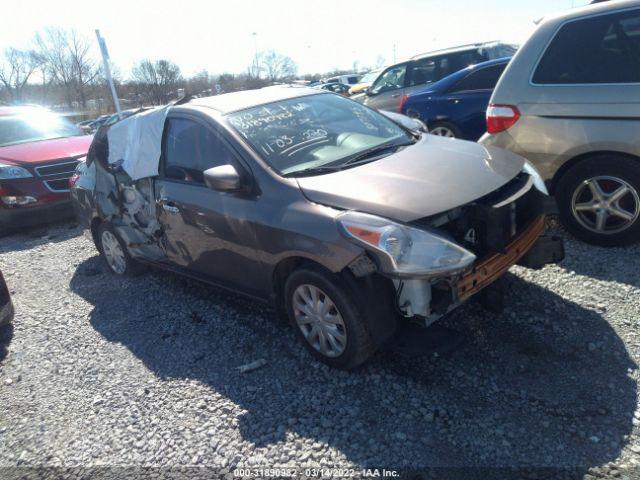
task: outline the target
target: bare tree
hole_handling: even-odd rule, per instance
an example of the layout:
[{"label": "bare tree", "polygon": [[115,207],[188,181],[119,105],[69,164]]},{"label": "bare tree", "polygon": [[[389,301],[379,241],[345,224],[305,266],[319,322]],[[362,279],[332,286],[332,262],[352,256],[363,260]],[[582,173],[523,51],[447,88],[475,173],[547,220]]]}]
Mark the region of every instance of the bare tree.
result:
[{"label": "bare tree", "polygon": [[156,105],[160,105],[165,103],[169,100],[170,94],[175,93],[182,80],[180,69],[176,64],[168,60],[158,60],[154,62],[148,59],[139,62],[132,70],[132,76],[135,82],[137,82],[139,93],[146,101]]},{"label": "bare tree", "polygon": [[50,76],[57,82],[61,83],[64,87],[68,106],[72,107],[75,100],[84,108],[87,100],[86,95],[87,86],[93,82],[100,70],[97,62],[90,54],[90,42],[74,30],[67,31],[59,28],[47,28],[43,34],[36,34],[36,43],[38,47],[38,53],[47,67]]},{"label": "bare tree", "polygon": [[280,80],[290,79],[296,75],[297,71],[297,65],[290,57],[271,50],[266,52],[261,52],[258,57],[261,70],[266,74],[267,79],[273,82]]},{"label": "bare tree", "polygon": [[23,90],[25,86],[34,72],[40,64],[40,60],[37,54],[31,50],[21,50],[11,47],[4,50],[4,59],[0,66],[0,81],[4,86],[11,103],[21,103],[23,99]]}]

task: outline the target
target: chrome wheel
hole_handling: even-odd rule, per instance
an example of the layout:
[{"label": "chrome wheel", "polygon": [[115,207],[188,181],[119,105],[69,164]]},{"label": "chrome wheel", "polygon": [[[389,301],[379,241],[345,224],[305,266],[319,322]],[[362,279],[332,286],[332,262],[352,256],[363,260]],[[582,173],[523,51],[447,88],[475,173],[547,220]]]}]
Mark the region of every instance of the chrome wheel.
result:
[{"label": "chrome wheel", "polygon": [[598,176],[586,180],[579,185],[572,197],[572,212],[577,221],[585,228],[593,232],[601,234],[614,234],[625,230],[635,223],[640,213],[640,198],[635,188],[625,181],[619,178],[611,176]]},{"label": "chrome wheel", "polygon": [[451,138],[455,138],[455,136],[454,132],[450,129],[444,126],[438,126],[433,128],[430,132],[433,135],[446,137]]},{"label": "chrome wheel", "polygon": [[344,352],[347,342],[346,328],[342,317],[335,304],[327,294],[313,285],[304,284],[297,287],[293,294],[293,309],[295,320],[305,338],[313,348],[326,357],[338,357]]},{"label": "chrome wheel", "polygon": [[107,230],[102,231],[101,239],[102,249],[109,267],[116,273],[121,275],[125,273],[126,269],[126,258],[123,250],[120,244],[114,234]]}]

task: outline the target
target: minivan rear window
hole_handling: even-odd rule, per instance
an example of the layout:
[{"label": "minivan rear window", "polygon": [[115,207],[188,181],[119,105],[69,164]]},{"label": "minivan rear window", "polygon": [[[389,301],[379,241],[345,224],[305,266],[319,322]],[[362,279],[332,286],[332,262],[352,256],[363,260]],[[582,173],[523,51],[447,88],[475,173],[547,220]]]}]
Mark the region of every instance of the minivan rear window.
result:
[{"label": "minivan rear window", "polygon": [[640,8],[570,22],[561,27],[544,54],[532,78],[533,84],[596,84],[619,83],[640,83]]}]

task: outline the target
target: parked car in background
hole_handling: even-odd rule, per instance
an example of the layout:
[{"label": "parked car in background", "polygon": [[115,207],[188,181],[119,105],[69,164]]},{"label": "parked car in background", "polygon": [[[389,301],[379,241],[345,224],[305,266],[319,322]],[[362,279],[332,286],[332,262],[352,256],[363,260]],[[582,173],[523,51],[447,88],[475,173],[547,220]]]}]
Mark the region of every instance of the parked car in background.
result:
[{"label": "parked car in background", "polygon": [[92,137],[84,135],[80,129],[61,116],[39,107],[0,107],[0,232],[8,231],[14,227],[35,224],[51,219],[74,216],[70,202],[68,181],[80,160],[87,153]]},{"label": "parked car in background", "polygon": [[0,326],[5,325],[13,320],[14,313],[14,309],[8,287],[5,281],[1,271],[0,272]]},{"label": "parked car in background", "polygon": [[350,87],[349,92],[350,95],[353,95],[361,93],[368,88],[369,88],[379,75],[385,68],[380,68],[368,72],[362,76],[358,82]]},{"label": "parked car in background", "polygon": [[349,96],[349,86],[341,83],[326,83],[313,87],[319,89],[328,91],[339,94],[345,96]]},{"label": "parked car in background", "polygon": [[494,59],[512,56],[516,50],[515,46],[497,42],[489,42],[463,46],[421,54],[407,61],[390,66],[384,70],[367,90],[365,94],[354,96],[354,99],[373,108],[389,110],[399,112],[405,96],[422,89],[427,85],[434,83],[453,73],[475,64]]},{"label": "parked car in background", "polygon": [[487,115],[488,134],[481,139],[484,145],[499,146],[524,156],[537,166],[557,200],[561,220],[568,230],[584,241],[601,245],[619,245],[640,240],[640,1],[621,0],[614,2],[604,2],[575,9],[544,19],[535,32],[512,60],[495,89]]},{"label": "parked car in background", "polygon": [[477,141],[486,131],[486,112],[489,101],[494,88],[510,59],[504,58],[496,60],[492,60],[468,67],[444,78],[414,93],[407,95],[401,107],[401,112],[410,117],[420,119],[428,125],[430,133],[442,136]]},{"label": "parked car in background", "polygon": [[[561,239],[538,240],[544,229],[544,187],[534,169],[519,156],[503,150],[424,134],[401,125],[420,125],[410,119],[396,123],[401,114],[384,115],[343,97],[310,88],[280,86],[214,96],[138,114],[135,122],[123,121],[97,133],[86,162],[80,165],[72,190],[77,210],[112,272],[121,275],[134,272],[142,261],[229,288],[274,304],[288,316],[298,336],[312,354],[332,367],[351,368],[365,361],[409,319],[428,326],[497,279],[515,262],[534,267],[563,258]],[[135,142],[130,142],[129,126],[139,132]]]},{"label": "parked car in background", "polygon": [[354,74],[347,74],[335,76],[327,79],[325,83],[339,83],[350,86],[357,84],[361,75],[353,73]]}]

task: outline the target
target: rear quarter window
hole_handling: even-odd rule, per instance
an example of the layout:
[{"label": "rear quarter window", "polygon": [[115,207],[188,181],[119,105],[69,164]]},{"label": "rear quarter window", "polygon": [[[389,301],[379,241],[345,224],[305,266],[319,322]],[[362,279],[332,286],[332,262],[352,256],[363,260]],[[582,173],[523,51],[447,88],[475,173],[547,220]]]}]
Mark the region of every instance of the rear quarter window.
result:
[{"label": "rear quarter window", "polygon": [[543,55],[532,77],[532,82],[539,85],[552,84],[583,84],[640,83],[640,8],[572,21],[562,26],[558,31]]}]

